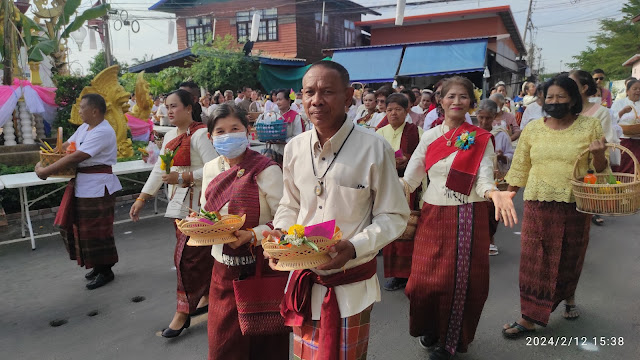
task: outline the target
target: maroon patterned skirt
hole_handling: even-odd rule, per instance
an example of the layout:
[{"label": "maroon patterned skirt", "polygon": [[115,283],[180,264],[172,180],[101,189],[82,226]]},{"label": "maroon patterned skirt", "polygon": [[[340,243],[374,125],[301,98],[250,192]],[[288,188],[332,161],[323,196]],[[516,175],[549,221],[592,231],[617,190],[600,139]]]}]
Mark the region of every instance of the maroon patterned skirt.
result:
[{"label": "maroon patterned skirt", "polygon": [[184,313],[193,313],[196,309],[199,302],[202,297],[208,294],[211,277],[211,273],[214,261],[211,255],[211,246],[190,246],[186,245],[189,238],[179,231],[174,220],[174,227],[176,231],[176,246],[174,252],[174,262],[176,267],[177,277],[177,311]]},{"label": "maroon patterned skirt", "polygon": [[488,202],[478,202],[456,206],[435,206],[424,203],[416,234],[411,273],[405,292],[410,300],[410,335],[415,336],[437,336],[449,353],[466,352],[468,345],[472,342],[484,304],[488,296],[489,282],[489,259]]},{"label": "maroon patterned skirt", "polygon": [[[239,266],[227,266],[214,260],[209,293],[209,300],[210,304],[208,315],[208,324],[209,360],[280,360],[289,358],[289,333],[265,336],[246,336],[241,333],[233,285],[233,280],[238,278],[242,275],[253,275],[255,271],[255,264]],[[271,270],[262,270],[268,274]]]},{"label": "maroon patterned skirt", "polygon": [[113,227],[114,219],[115,194],[108,195],[105,191],[105,196],[97,198],[75,198],[73,202],[75,217],[72,234],[62,229],[61,232],[65,246],[71,260],[76,260],[79,266],[83,266],[89,269],[99,265],[112,265],[118,262],[118,256],[115,243]]},{"label": "maroon patterned skirt", "polygon": [[589,239],[590,220],[591,216],[577,211],[575,203],[525,201],[522,226],[520,270],[519,277],[522,318],[542,326],[546,326],[550,315],[561,301],[574,295],[581,272]]},{"label": "maroon patterned skirt", "polygon": [[[634,163],[630,156],[626,152],[621,152],[621,158],[620,165],[613,170],[617,172],[627,173],[634,174]],[[636,158],[640,158],[640,139],[634,139],[622,138],[620,145],[621,145],[629,149],[636,157]]]}]

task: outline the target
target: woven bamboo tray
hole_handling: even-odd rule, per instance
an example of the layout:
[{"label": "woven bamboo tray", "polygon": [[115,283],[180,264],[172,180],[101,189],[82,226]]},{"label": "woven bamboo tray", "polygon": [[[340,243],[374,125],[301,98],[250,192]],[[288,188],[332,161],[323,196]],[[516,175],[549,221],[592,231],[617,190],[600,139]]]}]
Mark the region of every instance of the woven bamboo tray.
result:
[{"label": "woven bamboo tray", "polygon": [[277,259],[278,261],[275,267],[276,270],[285,271],[309,269],[322,265],[330,261],[331,257],[328,253],[330,247],[340,242],[343,234],[339,231],[330,239],[325,237],[315,236],[308,237],[308,240],[314,242],[317,246],[319,250],[318,252],[306,245],[286,247],[278,244],[272,236],[262,239],[262,248],[268,253],[270,257]]},{"label": "woven bamboo tray", "polygon": [[184,234],[190,237],[187,243],[190,246],[207,246],[224,244],[236,241],[238,239],[234,235],[235,231],[241,229],[244,224],[246,219],[246,215],[239,216],[233,215],[223,215],[221,220],[212,225],[199,221],[176,220],[177,228]]},{"label": "woven bamboo tray", "polygon": [[[67,153],[46,153],[41,150],[39,154],[40,156],[40,163],[42,167],[48,166],[63,158]],[[57,178],[74,178],[76,175],[76,170],[73,166],[58,173],[50,175],[50,177]]]},{"label": "woven bamboo tray", "polygon": [[625,135],[635,135],[640,134],[640,124],[636,124],[632,125],[620,125]]},{"label": "woven bamboo tray", "polygon": [[[598,179],[596,184],[587,184],[581,179],[577,173],[578,163],[583,156],[589,152],[588,149],[582,152],[579,156],[574,165],[573,177],[571,180],[573,191],[576,201],[576,206],[578,211],[589,214],[611,216],[621,216],[632,215],[640,210],[640,165],[637,159],[630,150],[617,144],[608,143],[606,147],[615,148],[628,154],[634,162],[634,174],[620,173],[595,174]],[[621,184],[608,184],[607,181],[610,174]]]}]

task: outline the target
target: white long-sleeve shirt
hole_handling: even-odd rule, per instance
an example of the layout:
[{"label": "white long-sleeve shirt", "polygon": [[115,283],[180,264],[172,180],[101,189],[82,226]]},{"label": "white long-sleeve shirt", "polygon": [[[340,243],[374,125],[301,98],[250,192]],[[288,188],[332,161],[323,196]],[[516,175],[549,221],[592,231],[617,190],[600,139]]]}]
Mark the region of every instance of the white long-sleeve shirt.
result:
[{"label": "white long-sleeve shirt", "polygon": [[[366,263],[376,256],[379,250],[402,234],[406,227],[410,211],[396,172],[394,154],[387,141],[372,132],[355,125],[350,121],[345,121],[339,131],[321,147],[316,130],[306,132],[291,140],[285,147],[283,164],[284,194],[274,220],[274,228],[287,228],[295,224],[312,225],[335,219],[343,234],[343,238],[351,242],[355,246],[356,257],[345,264],[346,270]],[[380,290],[377,275],[367,280],[334,287],[342,319],[361,312],[374,302],[380,301]],[[321,305],[327,290],[324,286],[314,283],[311,296],[312,319],[319,320]],[[313,165],[319,178],[326,173],[322,180],[323,192],[317,197],[315,190],[318,181],[314,174]],[[342,269],[324,271],[312,269],[316,274],[325,275],[337,273]],[[336,155],[335,162],[330,166]]]}]

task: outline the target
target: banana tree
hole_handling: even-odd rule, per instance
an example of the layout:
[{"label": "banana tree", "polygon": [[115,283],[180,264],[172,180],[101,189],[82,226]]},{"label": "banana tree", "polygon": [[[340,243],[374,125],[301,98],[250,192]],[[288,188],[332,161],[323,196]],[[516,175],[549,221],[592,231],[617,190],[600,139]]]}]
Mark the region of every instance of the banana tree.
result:
[{"label": "banana tree", "polygon": [[52,72],[57,73],[61,72],[66,65],[65,52],[65,43],[71,33],[79,29],[86,21],[98,18],[104,16],[110,8],[110,4],[102,4],[91,8],[74,17],[72,21],[70,20],[80,5],[82,0],[67,0],[64,5],[56,8],[44,8],[40,6],[33,12],[36,18],[44,19],[45,25],[42,26],[26,16],[22,15],[21,22],[23,28],[24,40],[24,45],[26,46],[29,61],[38,62],[43,60],[44,56],[51,56],[53,60],[53,65]]}]

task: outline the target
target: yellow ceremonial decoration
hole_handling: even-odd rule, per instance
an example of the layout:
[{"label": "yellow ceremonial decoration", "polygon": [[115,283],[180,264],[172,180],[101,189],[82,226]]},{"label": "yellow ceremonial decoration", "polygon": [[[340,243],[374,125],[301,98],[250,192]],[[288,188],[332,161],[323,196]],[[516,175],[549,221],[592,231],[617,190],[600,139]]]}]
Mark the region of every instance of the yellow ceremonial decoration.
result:
[{"label": "yellow ceremonial decoration", "polygon": [[119,83],[118,79],[119,65],[114,65],[102,71],[92,80],[90,85],[84,88],[72,108],[70,123],[78,125],[82,124],[79,114],[79,104],[82,97],[87,94],[99,94],[105,99],[107,107],[105,118],[113,128],[116,133],[119,159],[133,156],[133,151],[131,139],[127,137],[128,126],[125,114],[129,107],[128,102],[130,95]]},{"label": "yellow ceremonial decoration", "polygon": [[149,118],[151,114],[151,110],[153,105],[153,101],[150,95],[149,83],[144,79],[144,71],[138,74],[135,87],[136,105],[135,104],[130,112],[130,114],[139,119],[143,119],[144,120]]}]

